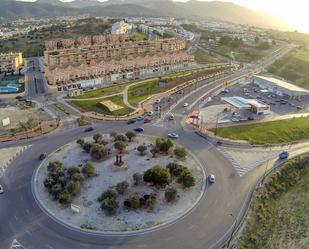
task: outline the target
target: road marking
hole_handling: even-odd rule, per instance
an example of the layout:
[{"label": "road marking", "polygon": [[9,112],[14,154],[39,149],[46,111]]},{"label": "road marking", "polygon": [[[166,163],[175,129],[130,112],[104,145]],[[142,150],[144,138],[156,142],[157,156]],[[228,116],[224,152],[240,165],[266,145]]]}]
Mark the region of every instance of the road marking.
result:
[{"label": "road marking", "polygon": [[14,239],[11,245],[10,249],[27,249],[21,245],[16,239]]}]

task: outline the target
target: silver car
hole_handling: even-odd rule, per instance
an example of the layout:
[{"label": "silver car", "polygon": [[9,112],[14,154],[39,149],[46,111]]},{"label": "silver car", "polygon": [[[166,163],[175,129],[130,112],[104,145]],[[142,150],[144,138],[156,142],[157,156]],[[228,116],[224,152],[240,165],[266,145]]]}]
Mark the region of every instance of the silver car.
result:
[{"label": "silver car", "polygon": [[0,194],[4,193],[4,190],[1,184],[0,185]]}]

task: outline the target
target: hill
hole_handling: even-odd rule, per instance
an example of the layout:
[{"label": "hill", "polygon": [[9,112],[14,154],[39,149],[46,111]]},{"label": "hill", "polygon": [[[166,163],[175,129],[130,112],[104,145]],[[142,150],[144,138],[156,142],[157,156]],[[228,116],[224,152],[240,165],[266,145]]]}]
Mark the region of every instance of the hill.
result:
[{"label": "hill", "polygon": [[267,28],[286,29],[290,28],[284,21],[267,13],[263,13],[246,8],[232,3],[213,1],[210,2],[191,0],[187,2],[174,2],[170,0],[110,0],[106,2],[100,2],[97,0],[76,0],[72,2],[68,2],[64,3],[59,0],[38,0],[35,2],[19,2],[12,0],[0,0],[0,14],[1,18],[6,18],[43,17],[48,17],[66,15],[70,15],[89,14],[93,16],[150,16],[167,17],[186,18],[198,20],[215,19],[232,22],[240,24],[256,26]]}]

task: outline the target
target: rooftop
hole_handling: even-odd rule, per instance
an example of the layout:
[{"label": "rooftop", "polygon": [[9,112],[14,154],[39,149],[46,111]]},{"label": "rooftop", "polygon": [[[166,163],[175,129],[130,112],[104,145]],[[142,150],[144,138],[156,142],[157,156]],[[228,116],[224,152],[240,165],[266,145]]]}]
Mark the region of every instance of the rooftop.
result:
[{"label": "rooftop", "polygon": [[261,79],[266,80],[280,87],[285,88],[292,91],[303,92],[308,92],[309,94],[309,91],[305,89],[292,84],[282,80],[276,78],[263,76],[257,75],[255,75],[256,78],[260,78]]},{"label": "rooftop", "polygon": [[239,109],[248,109],[252,107],[253,106],[257,108],[260,108],[267,107],[269,106],[257,100],[253,99],[246,99],[241,97],[235,96],[233,97],[226,97],[222,98],[222,102],[223,101]]}]

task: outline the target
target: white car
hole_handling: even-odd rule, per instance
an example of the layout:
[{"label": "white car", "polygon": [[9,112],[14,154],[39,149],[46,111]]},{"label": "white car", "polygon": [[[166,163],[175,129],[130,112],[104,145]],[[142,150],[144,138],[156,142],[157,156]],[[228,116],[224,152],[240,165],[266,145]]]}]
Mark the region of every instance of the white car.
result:
[{"label": "white car", "polygon": [[151,117],[152,115],[153,117],[154,112],[153,111],[149,111],[147,114],[147,116]]},{"label": "white car", "polygon": [[157,104],[161,103],[160,102],[160,99],[158,99],[154,102]]},{"label": "white car", "polygon": [[4,190],[1,184],[0,186],[0,194],[4,193]]},{"label": "white car", "polygon": [[184,103],[183,106],[184,107],[188,107],[188,103]]},{"label": "white car", "polygon": [[230,120],[233,122],[239,122],[240,120],[241,119],[235,117]]},{"label": "white car", "polygon": [[211,183],[215,183],[215,175],[211,174],[210,174],[208,178],[209,182]]},{"label": "white car", "polygon": [[175,139],[179,138],[179,135],[175,133],[170,133],[169,132],[168,137]]},{"label": "white car", "polygon": [[174,120],[174,115],[172,113],[169,117],[169,120]]}]

